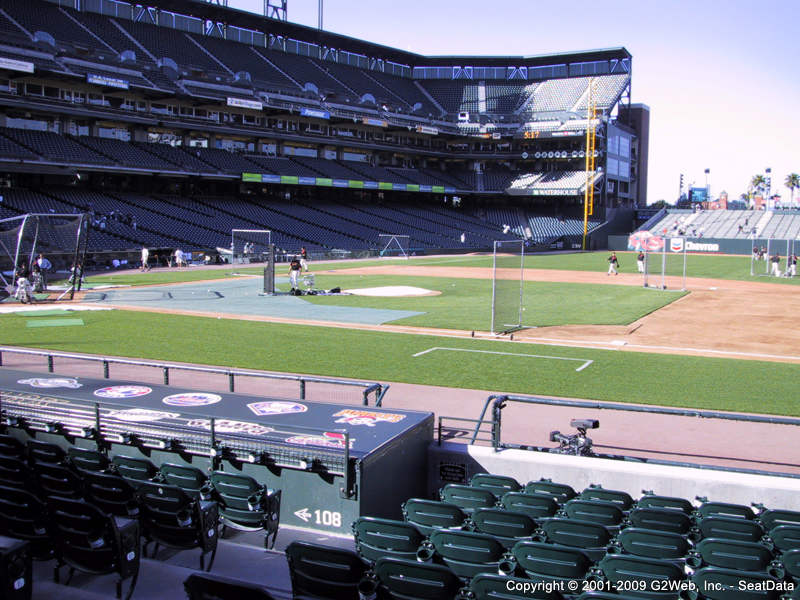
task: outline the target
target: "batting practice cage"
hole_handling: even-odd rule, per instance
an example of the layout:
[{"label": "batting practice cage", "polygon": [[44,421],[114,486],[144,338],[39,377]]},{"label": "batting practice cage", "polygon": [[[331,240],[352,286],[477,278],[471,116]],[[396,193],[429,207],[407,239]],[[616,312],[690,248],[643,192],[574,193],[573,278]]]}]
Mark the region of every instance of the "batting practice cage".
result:
[{"label": "batting practice cage", "polygon": [[261,262],[266,261],[267,256],[271,242],[271,230],[239,229],[231,229],[231,241],[232,263]]},{"label": "batting practice cage", "polygon": [[379,234],[379,241],[382,248],[379,253],[379,257],[409,258],[410,236],[397,234]]},{"label": "batting practice cage", "polygon": [[[21,264],[26,264],[34,279],[34,288],[47,289],[47,281],[59,281],[58,287],[51,289],[61,291],[57,299],[72,299],[75,291],[80,289],[88,240],[89,219],[87,214],[28,214],[0,220],[0,283],[10,295],[14,292],[14,272]],[[39,273],[32,267],[40,253],[47,260]]]},{"label": "batting practice cage", "polygon": [[513,241],[495,241],[493,250],[492,301],[492,308],[491,329],[492,333],[505,333],[522,328],[524,255],[524,241],[520,240]]}]

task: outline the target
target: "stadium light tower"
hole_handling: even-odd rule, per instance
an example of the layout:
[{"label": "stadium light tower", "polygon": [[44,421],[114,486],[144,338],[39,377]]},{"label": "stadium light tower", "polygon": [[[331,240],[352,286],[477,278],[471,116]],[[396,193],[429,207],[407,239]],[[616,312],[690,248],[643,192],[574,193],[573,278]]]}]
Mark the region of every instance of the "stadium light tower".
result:
[{"label": "stadium light tower", "polygon": [[287,20],[287,6],[288,0],[264,0],[263,5],[263,15],[267,17],[274,18],[278,20],[285,21]]},{"label": "stadium light tower", "polygon": [[706,167],[704,171],[705,177],[706,199],[706,200],[710,200],[711,199],[710,194],[709,179],[710,169]]},{"label": "stadium light tower", "polygon": [[765,170],[766,175],[765,180],[766,196],[765,200],[769,201],[771,194],[771,168],[767,167]]}]

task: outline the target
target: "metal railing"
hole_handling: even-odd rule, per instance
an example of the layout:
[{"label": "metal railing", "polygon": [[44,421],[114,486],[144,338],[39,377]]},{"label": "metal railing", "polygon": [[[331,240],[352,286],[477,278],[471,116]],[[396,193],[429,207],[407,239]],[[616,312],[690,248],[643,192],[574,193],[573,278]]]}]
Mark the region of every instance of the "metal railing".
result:
[{"label": "metal railing", "polygon": [[222,368],[185,365],[133,359],[129,359],[43,350],[37,350],[0,346],[0,367],[3,367],[3,354],[14,354],[40,356],[46,358],[49,373],[55,372],[55,359],[59,358],[84,361],[102,364],[103,378],[110,379],[110,365],[115,364],[160,369],[163,374],[163,385],[170,385],[170,371],[184,371],[223,375],[228,378],[228,391],[235,392],[235,382],[237,377],[247,377],[270,380],[296,381],[299,387],[297,399],[306,400],[306,384],[313,383],[358,388],[362,388],[362,406],[370,406],[370,397],[374,397],[373,406],[381,408],[383,399],[390,386],[386,384],[363,382],[341,379],[320,377],[257,372]]}]

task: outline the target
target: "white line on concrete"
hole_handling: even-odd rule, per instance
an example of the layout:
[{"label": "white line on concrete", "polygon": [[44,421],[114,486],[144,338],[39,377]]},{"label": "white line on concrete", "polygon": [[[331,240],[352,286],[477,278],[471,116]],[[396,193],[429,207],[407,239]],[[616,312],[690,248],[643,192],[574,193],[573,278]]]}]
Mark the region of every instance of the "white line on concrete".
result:
[{"label": "white line on concrete", "polygon": [[593,360],[578,358],[561,357],[541,355],[535,355],[520,353],[503,352],[472,349],[437,347],[433,347],[417,353],[411,357],[418,357],[436,351],[451,351],[490,354],[534,358],[547,359],[582,362],[583,364],[575,370],[579,372],[591,365]]}]

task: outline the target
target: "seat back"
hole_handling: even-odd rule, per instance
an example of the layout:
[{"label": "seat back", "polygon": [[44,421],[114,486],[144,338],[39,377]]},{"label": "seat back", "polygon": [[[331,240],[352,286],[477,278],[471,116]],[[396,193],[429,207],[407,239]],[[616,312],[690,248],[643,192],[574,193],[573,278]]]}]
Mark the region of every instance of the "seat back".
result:
[{"label": "seat back", "polygon": [[259,585],[206,573],[193,573],[184,582],[184,588],[189,600],[273,600],[274,598],[265,588]]},{"label": "seat back", "polygon": [[767,531],[769,531],[778,526],[784,525],[795,526],[800,526],[800,512],[787,510],[775,509],[771,509],[765,511],[759,515],[758,520]]},{"label": "seat back", "polygon": [[249,531],[254,531],[262,529],[266,531],[265,545],[269,547],[270,537],[273,547],[279,524],[281,490],[271,492],[263,485],[250,476],[219,471],[210,474],[209,479],[213,492],[213,497],[219,504],[219,511],[225,525],[238,529]]},{"label": "seat back", "polygon": [[524,514],[535,520],[543,519],[551,517],[557,512],[559,506],[554,496],[535,493],[530,493],[508,492],[501,497],[500,504],[506,510]]},{"label": "seat back", "polygon": [[389,598],[404,600],[453,600],[462,585],[461,580],[448,568],[442,565],[422,563],[391,558],[379,558],[375,564],[374,571],[377,577],[381,588]]},{"label": "seat back", "polygon": [[437,528],[462,528],[467,517],[466,513],[454,504],[424,499],[412,498],[401,505],[405,521],[414,524],[424,535],[428,535]]},{"label": "seat back", "polygon": [[426,537],[413,525],[406,522],[365,516],[357,519],[353,524],[354,539],[357,551],[361,558],[370,564],[375,562],[379,557],[389,556],[406,560],[416,560],[418,548]]},{"label": "seat back", "polygon": [[756,598],[760,600],[778,600],[783,592],[778,590],[778,580],[765,573],[747,572],[710,566],[695,571],[692,576],[692,582],[698,589],[703,590],[703,598],[710,600],[752,600]]},{"label": "seat back", "polygon": [[25,444],[13,436],[6,434],[0,434],[0,456],[3,456],[22,459],[26,458],[27,454],[27,448]]},{"label": "seat back", "polygon": [[687,538],[679,534],[670,532],[644,529],[633,527],[622,529],[616,538],[616,542],[625,553],[648,558],[665,559],[679,559],[685,557],[690,547]]},{"label": "seat back", "polygon": [[521,486],[517,480],[511,477],[486,473],[477,473],[471,478],[469,484],[472,487],[476,487],[489,490],[493,492],[497,498],[510,491],[517,492],[521,490]]},{"label": "seat back", "polygon": [[611,527],[619,525],[624,517],[624,514],[618,504],[599,500],[591,500],[573,499],[564,504],[564,510],[569,518],[598,523],[602,525]]},{"label": "seat back", "polygon": [[652,508],[636,508],[629,512],[628,518],[632,526],[640,528],[671,532],[683,535],[687,534],[691,529],[693,524],[689,516],[683,512],[674,509]]},{"label": "seat back", "polygon": [[[668,591],[668,582],[685,582],[686,576],[682,568],[672,561],[653,559],[623,554],[607,555],[597,564],[614,589],[621,589],[630,590],[631,595],[658,598],[677,598],[676,588]],[[665,593],[659,593],[663,588]]]},{"label": "seat back", "polygon": [[165,482],[180,488],[186,493],[195,498],[199,498],[202,490],[208,481],[208,477],[206,473],[196,467],[188,465],[181,465],[169,463],[165,463],[160,466],[160,472]]},{"label": "seat back", "polygon": [[27,490],[3,486],[0,486],[0,533],[9,537],[30,541],[32,556],[37,559],[44,560],[52,558],[53,551],[48,529],[48,521],[44,502]]},{"label": "seat back", "polygon": [[504,547],[509,548],[522,539],[531,537],[536,529],[536,522],[527,515],[498,508],[482,508],[474,511],[472,517],[472,521],[476,531],[494,536]]},{"label": "seat back", "polygon": [[157,467],[150,461],[146,459],[137,457],[131,457],[123,455],[116,455],[112,458],[112,462],[117,472],[128,481],[133,487],[137,487],[140,482],[150,481],[157,476],[159,472]]},{"label": "seat back", "polygon": [[104,454],[99,451],[72,446],[67,450],[67,454],[69,461],[74,467],[83,471],[103,471],[109,468],[110,464],[109,460]]},{"label": "seat back", "polygon": [[701,520],[698,525],[701,538],[720,538],[740,541],[753,542],[759,541],[764,535],[764,528],[757,522],[741,518],[719,517],[707,517]]},{"label": "seat back", "polygon": [[580,549],[553,544],[538,542],[521,541],[517,543],[511,550],[519,569],[529,578],[544,578],[554,580],[582,580],[592,565],[590,557]]},{"label": "seat back", "polygon": [[687,499],[676,497],[663,496],[650,494],[646,494],[637,501],[636,506],[640,508],[655,508],[675,510],[683,512],[687,515],[691,515],[694,511],[694,506]]},{"label": "seat back", "polygon": [[89,501],[105,512],[119,517],[136,517],[139,513],[139,508],[134,489],[127,480],[117,473],[108,473],[89,471],[83,471],[82,476],[86,495]]},{"label": "seat back", "polygon": [[519,578],[487,573],[482,573],[475,576],[470,582],[469,590],[471,594],[470,600],[496,600],[501,598],[505,600],[528,600],[532,598],[538,600],[561,600],[561,595],[556,591],[549,591],[544,587],[529,579]]},{"label": "seat back", "polygon": [[800,588],[800,548],[784,552],[781,557],[781,561],[786,572],[789,576],[793,578],[795,584],[795,588]]},{"label": "seat back", "polygon": [[543,522],[540,527],[546,536],[548,542],[565,546],[576,547],[584,549],[599,548],[605,549],[612,537],[608,529],[598,523],[573,519],[554,518]]},{"label": "seat back", "polygon": [[699,518],[714,517],[739,518],[749,520],[755,519],[755,515],[753,511],[750,507],[744,505],[718,502],[704,502],[696,511]]},{"label": "seat back", "polygon": [[63,448],[53,443],[32,439],[27,441],[28,457],[32,463],[41,462],[63,464],[66,460],[67,454]]},{"label": "seat back", "polygon": [[747,542],[714,538],[705,538],[696,545],[695,552],[699,554],[704,564],[719,567],[744,571],[759,571],[766,570],[773,558],[772,553],[766,546],[753,542]]},{"label": "seat back", "polygon": [[71,468],[62,463],[40,462],[38,461],[33,463],[32,467],[39,490],[45,495],[54,495],[68,497],[79,498],[83,496],[83,482],[78,473]]},{"label": "seat back", "polygon": [[769,531],[769,536],[774,544],[776,549],[782,552],[785,552],[796,549],[800,549],[800,526],[786,525],[778,525]]},{"label": "seat back", "polygon": [[494,507],[497,502],[495,495],[490,490],[457,484],[447,484],[440,490],[440,499],[444,502],[448,502],[454,504],[460,508],[466,513],[470,513],[478,508],[490,507]]},{"label": "seat back", "polygon": [[19,488],[20,489],[26,489],[33,477],[33,473],[25,460],[17,457],[7,456],[0,455],[0,485]]},{"label": "seat back", "polygon": [[293,541],[285,550],[289,566],[293,592],[295,596],[309,595],[318,598],[324,598],[348,600],[359,600],[358,586],[365,572],[365,566],[357,554],[349,550],[297,541]]},{"label": "seat back", "polygon": [[581,492],[579,498],[583,500],[598,500],[611,503],[617,505],[622,511],[628,511],[634,504],[634,500],[627,492],[615,490],[608,490],[598,486],[590,486]]},{"label": "seat back", "polygon": [[541,480],[528,482],[524,489],[524,493],[532,493],[543,494],[552,496],[560,505],[575,497],[577,494],[573,488],[567,484],[555,483],[548,479],[539,479]]},{"label": "seat back", "polygon": [[468,579],[481,572],[497,572],[506,549],[493,536],[476,532],[453,530],[435,530],[428,536],[436,551],[437,556],[459,577]]}]

